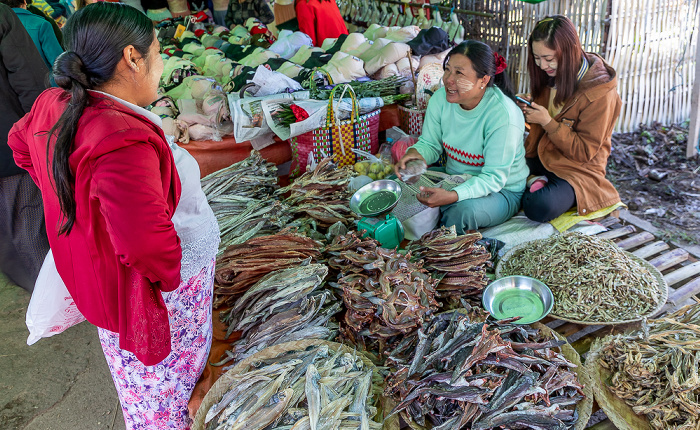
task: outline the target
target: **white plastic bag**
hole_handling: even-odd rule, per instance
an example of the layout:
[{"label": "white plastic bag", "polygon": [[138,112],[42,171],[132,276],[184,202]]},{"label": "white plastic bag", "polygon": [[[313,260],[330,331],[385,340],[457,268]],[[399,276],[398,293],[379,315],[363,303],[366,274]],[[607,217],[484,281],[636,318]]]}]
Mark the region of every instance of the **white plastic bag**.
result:
[{"label": "white plastic bag", "polygon": [[26,316],[26,324],[30,332],[27,342],[28,346],[36,343],[39,339],[56,335],[86,319],[77,308],[71,296],[56,269],[52,251],[49,250],[38,276],[29,304]]}]

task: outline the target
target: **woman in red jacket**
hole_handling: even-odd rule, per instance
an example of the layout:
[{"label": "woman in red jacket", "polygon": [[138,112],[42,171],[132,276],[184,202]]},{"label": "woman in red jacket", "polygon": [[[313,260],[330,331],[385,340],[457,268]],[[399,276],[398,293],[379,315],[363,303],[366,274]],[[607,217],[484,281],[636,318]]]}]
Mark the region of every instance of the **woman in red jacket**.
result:
[{"label": "woman in red jacket", "polygon": [[295,9],[299,26],[299,30],[310,36],[313,42],[314,46],[320,47],[326,38],[337,38],[343,34],[348,34],[348,31],[335,0],[295,0]]},{"label": "woman in red jacket", "polygon": [[172,148],[164,136],[158,117],[143,109],[155,100],[163,65],[152,21],[134,8],[119,3],[97,2],[80,9],[67,22],[64,32],[67,51],[57,58],[53,72],[57,86],[40,94],[30,112],[11,129],[8,139],[18,165],[27,170],[42,192],[48,237],[58,271],[80,312],[98,328],[99,336],[121,402],[127,429],[189,429],[188,400],[207,359],[212,334],[211,312],[214,260],[218,244],[218,226],[199,184],[199,172],[195,161]]}]

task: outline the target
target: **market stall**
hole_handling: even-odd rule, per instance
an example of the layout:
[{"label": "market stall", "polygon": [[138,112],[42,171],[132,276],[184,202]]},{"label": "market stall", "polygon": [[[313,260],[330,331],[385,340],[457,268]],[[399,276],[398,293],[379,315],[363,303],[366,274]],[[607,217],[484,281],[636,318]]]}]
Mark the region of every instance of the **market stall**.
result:
[{"label": "market stall", "polygon": [[[694,422],[690,412],[696,411],[696,372],[675,372],[679,362],[696,369],[697,311],[688,310],[651,323],[652,335],[667,336],[679,327],[687,327],[674,351],[664,350],[673,361],[665,372],[655,372],[656,382],[639,386],[640,396],[625,383],[610,385],[607,377],[614,373],[628,382],[652,369],[633,367],[634,361],[615,362],[616,354],[641,354],[660,345],[649,340],[646,321],[676,308],[700,289],[698,263],[682,250],[655,256],[665,248],[646,234],[625,237],[633,232],[610,216],[590,231],[555,234],[553,227],[538,240],[527,239],[503,253],[496,234],[486,239],[478,232],[456,233],[435,223],[416,234],[406,221],[429,208],[415,204],[418,186],[454,186],[456,178],[406,170],[401,181],[386,178],[420,129],[430,95],[440,86],[440,66],[450,45],[461,38],[459,25],[436,29],[416,27],[409,8],[398,18],[403,26],[367,25],[379,4],[359,14],[356,1],[341,3],[341,13],[352,17],[359,31],[314,48],[300,35],[290,32],[276,38],[258,23],[227,30],[192,31],[188,28],[163,48],[170,64],[162,78],[169,91],[156,109],[177,139],[199,162],[203,189],[219,223],[221,239],[215,272],[214,334],[208,363],[189,403],[195,429],[253,428],[415,428],[525,428],[584,429],[593,413],[602,408],[619,428],[627,418],[648,429]],[[545,286],[537,290],[513,282],[511,289],[494,290],[493,286],[510,277],[534,280]],[[402,146],[378,133],[397,126],[404,128]],[[641,331],[597,341],[589,358],[585,356],[596,338],[642,327]],[[671,391],[673,407],[657,406]]]}]

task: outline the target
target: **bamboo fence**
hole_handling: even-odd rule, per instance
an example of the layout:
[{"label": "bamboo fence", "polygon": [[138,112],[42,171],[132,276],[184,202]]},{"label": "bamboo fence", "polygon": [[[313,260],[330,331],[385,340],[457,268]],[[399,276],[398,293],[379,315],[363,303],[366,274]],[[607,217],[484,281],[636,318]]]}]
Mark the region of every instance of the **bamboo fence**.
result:
[{"label": "bamboo fence", "polygon": [[515,0],[458,0],[455,4],[457,8],[493,13],[495,18],[485,18],[474,16],[461,16],[466,30],[466,37],[484,41],[507,58],[510,77],[517,92],[529,92],[527,69],[527,38],[537,21],[549,15],[560,14],[569,17],[577,27],[584,50],[600,54],[616,70],[618,78],[618,91],[622,100],[622,108],[616,130],[625,132],[637,129],[639,125],[657,122],[665,124],[681,123],[690,117],[698,38],[700,30],[699,0],[549,0],[535,5]]}]

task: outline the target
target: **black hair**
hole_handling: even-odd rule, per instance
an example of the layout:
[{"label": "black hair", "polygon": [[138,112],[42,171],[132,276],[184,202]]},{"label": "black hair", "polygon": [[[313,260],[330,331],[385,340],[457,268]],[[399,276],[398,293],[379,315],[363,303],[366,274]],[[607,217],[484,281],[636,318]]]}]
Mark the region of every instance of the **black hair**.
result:
[{"label": "black hair", "polygon": [[[117,67],[123,56],[123,50],[131,44],[146,60],[154,37],[154,29],[152,21],[135,8],[120,3],[98,2],[89,5],[75,12],[68,20],[64,28],[64,39],[66,51],[57,58],[53,66],[53,76],[57,85],[65,90],[69,95],[69,101],[63,113],[49,133],[49,140],[56,134],[53,157],[52,170],[55,187],[64,220],[58,234],[69,234],[75,221],[76,213],[76,203],[74,193],[74,176],[69,165],[69,161],[78,127],[78,122],[89,102],[88,89],[97,89],[114,78]],[[47,149],[47,159],[50,146],[50,140]]]},{"label": "black hair", "polygon": [[0,3],[3,3],[12,8],[18,8],[22,7],[25,3],[25,1],[23,0],[0,0]]},{"label": "black hair", "polygon": [[495,85],[508,97],[514,100],[514,92],[510,80],[504,70],[500,73],[496,75],[496,62],[493,50],[486,44],[482,42],[474,40],[465,40],[450,51],[444,60],[443,65],[445,69],[449,60],[453,55],[458,54],[466,56],[470,61],[479,79],[487,75],[491,77],[487,85],[490,87]]}]

